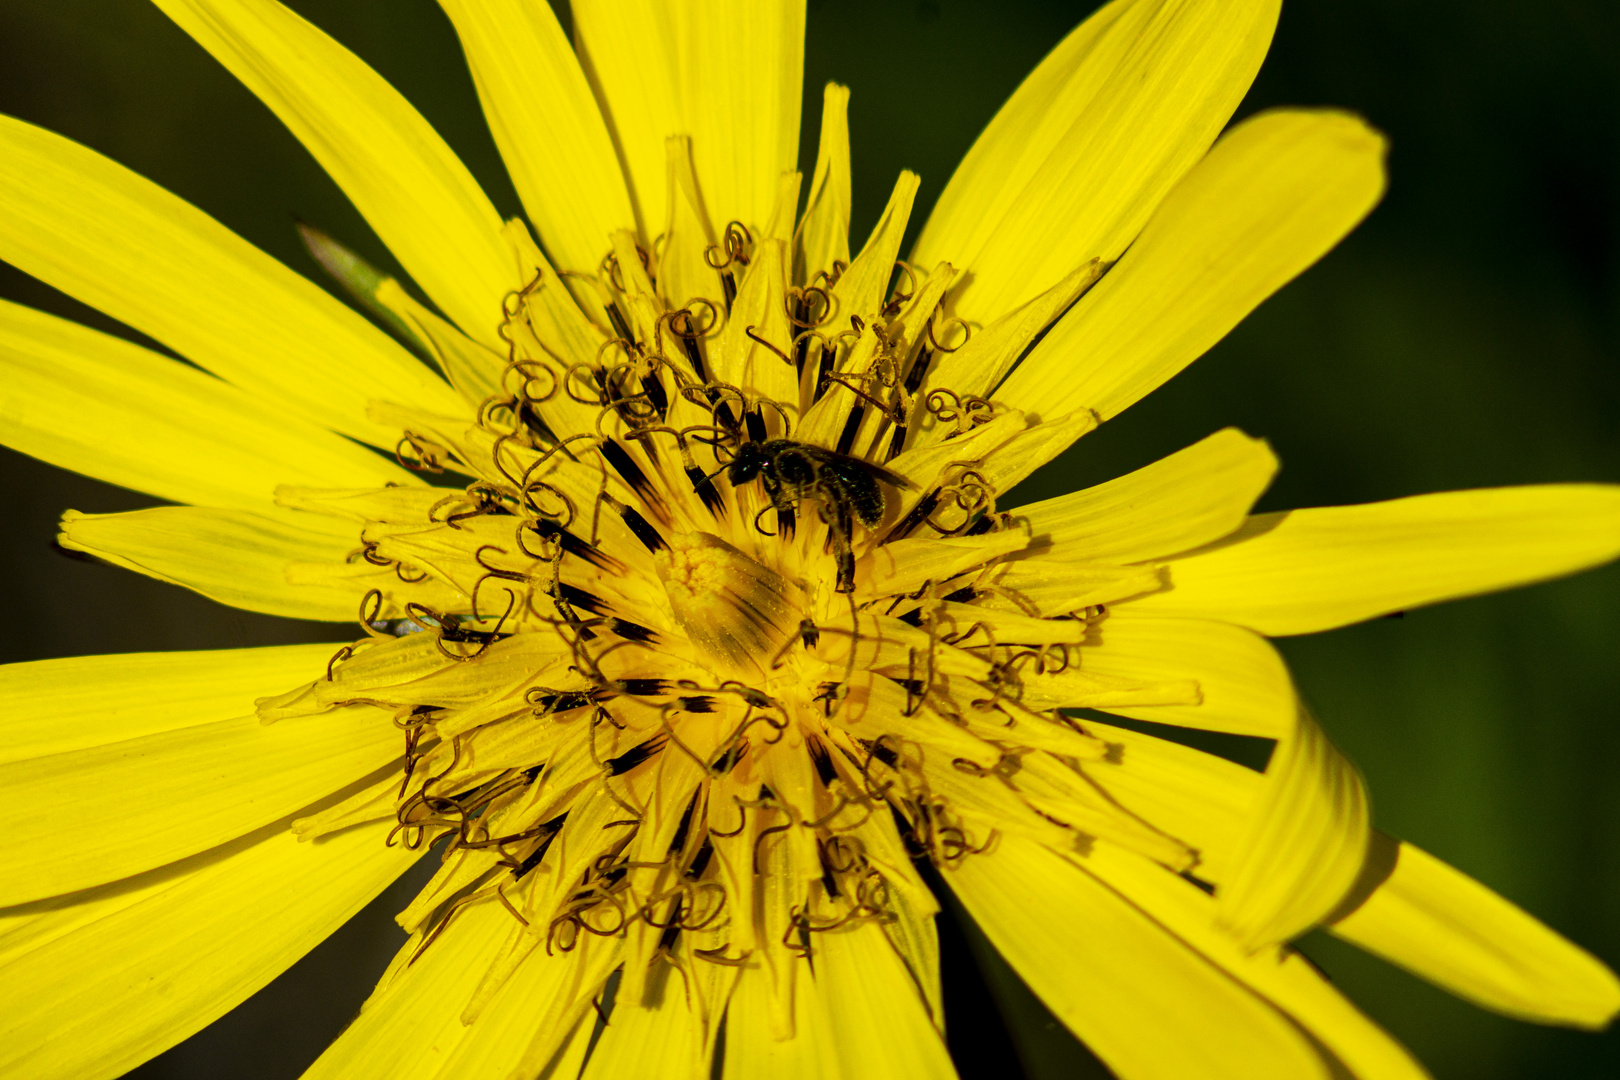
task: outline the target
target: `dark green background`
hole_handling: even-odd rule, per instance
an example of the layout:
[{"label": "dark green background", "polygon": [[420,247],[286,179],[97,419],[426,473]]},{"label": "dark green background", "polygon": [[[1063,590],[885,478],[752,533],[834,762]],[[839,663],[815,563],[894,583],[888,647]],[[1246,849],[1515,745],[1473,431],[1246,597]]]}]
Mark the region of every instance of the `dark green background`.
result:
[{"label": "dark green background", "polygon": [[[1263,508],[1365,501],[1449,488],[1563,480],[1620,481],[1620,375],[1616,336],[1620,289],[1620,4],[1600,0],[1295,0],[1285,11],[1274,50],[1243,112],[1273,104],[1339,104],[1359,111],[1392,136],[1391,189],[1381,209],[1335,253],[1265,306],[1199,364],[1036,478],[1057,491],[1123,473],[1230,423],[1270,439],[1286,466]],[[1283,643],[1310,703],[1371,781],[1377,824],[1445,857],[1620,966],[1620,571],[1610,568],[1567,581]],[[170,187],[299,270],[315,273],[291,231],[294,215],[323,227],[383,265],[389,258],[342,196],[284,130],[199,49],[141,0],[5,0],[0,6],[0,109],[74,137]],[[803,163],[812,163],[821,83],[832,77],[851,85],[857,239],[866,233],[901,166],[922,173],[919,220],[982,125],[1024,74],[1092,5],[1088,3],[811,0]],[[21,660],[105,651],[200,648],[333,638],[343,631],[233,612],[134,575],[57,558],[48,547],[59,510],[112,511],[151,501],[0,451],[8,605],[0,625],[0,659]],[[141,1070],[142,1077],[292,1077],[347,1020],[396,941],[386,917],[405,902],[398,888],[276,984],[212,1029]],[[1620,1074],[1620,1038],[1537,1028],[1491,1017],[1333,941],[1311,937],[1305,948],[1341,986],[1445,1078],[1606,1077]],[[473,169],[504,213],[517,212],[446,21],[429,0],[300,0],[295,5],[373,64],[420,107]],[[953,1045],[970,1075],[1012,1076],[995,1011],[952,950]],[[3,266],[0,294],[114,330],[109,321]],[[1025,1052],[1031,1076],[1093,1075],[1052,1044]]]}]

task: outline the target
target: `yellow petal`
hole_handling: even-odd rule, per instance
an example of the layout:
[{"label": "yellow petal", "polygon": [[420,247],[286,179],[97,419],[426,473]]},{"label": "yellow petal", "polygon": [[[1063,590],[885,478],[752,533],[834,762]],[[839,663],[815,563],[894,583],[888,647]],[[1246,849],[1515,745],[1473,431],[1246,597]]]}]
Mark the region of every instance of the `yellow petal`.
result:
[{"label": "yellow petal", "polygon": [[316,844],[300,843],[282,826],[273,826],[227,846],[142,877],[57,902],[0,915],[0,936],[15,922],[28,922],[29,941],[0,959],[0,1073],[10,1077],[98,1080],[118,1076],[204,1027],[255,992],[344,923],[408,866],[417,854],[384,845],[386,826],[362,826]]},{"label": "yellow petal", "polygon": [[852,195],[848,124],[849,88],[830,82],[824,88],[818,154],[809,194],[797,241],[795,281],[809,282],[820,270],[832,275],[834,262],[850,263],[848,234]]},{"label": "yellow petal", "polygon": [[15,799],[7,845],[8,874],[0,885],[0,905],[18,904],[87,888],[160,866],[213,847],[296,811],[401,757],[403,742],[388,713],[370,706],[352,706],[329,713],[262,724],[256,716],[222,719],[109,744],[0,765],[0,785]]},{"label": "yellow petal", "polygon": [[1191,870],[1199,879],[1219,885],[1226,877],[1232,855],[1242,840],[1261,782],[1260,774],[1222,758],[1152,736],[1088,719],[1084,723],[1085,731],[1117,748],[1103,759],[1084,763],[1084,772],[1125,809],[1196,851],[1199,859]]},{"label": "yellow petal", "polygon": [[159,7],[238,78],[281,119],[339,185],[408,272],[436,304],[470,336],[496,348],[502,345],[495,332],[502,319],[501,298],[524,283],[516,278],[498,215],[470,174],[432,128],[400,94],[352,52],[275,0],[155,0]]},{"label": "yellow petal", "polygon": [[121,742],[254,712],[255,698],[308,681],[322,673],[336,645],[316,644],[206,651],[89,656],[11,664],[0,669],[0,763],[64,753]]},{"label": "yellow petal", "polygon": [[1110,609],[1107,617],[1098,623],[1092,645],[1083,652],[1083,667],[1092,674],[1134,682],[1153,683],[1183,679],[1195,679],[1200,695],[1198,704],[1110,707],[1109,711],[1139,719],[1215,731],[1277,739],[1292,733],[1298,701],[1288,670],[1274,647],[1261,636],[1245,628],[1209,620],[1165,618],[1141,613],[1139,598]]},{"label": "yellow petal", "polygon": [[[537,943],[497,991],[492,1001],[463,1032],[437,1075],[447,1080],[478,1077],[501,1078],[509,1076],[518,1067],[535,1038],[537,1021],[542,1019],[552,1001],[562,994],[572,969],[571,958],[565,955],[551,956]],[[575,1050],[573,1042],[588,1041],[597,1014],[586,1005],[584,1017],[575,1024],[581,1031],[564,1051]],[[558,1066],[550,1075],[558,1078],[579,1076],[578,1061],[571,1073]],[[439,1003],[439,1008],[452,1012],[463,1003],[454,998]],[[515,921],[507,914],[508,933],[514,933]],[[494,920],[501,912],[496,904],[488,917]],[[576,1050],[582,1060],[585,1046],[579,1045]]]},{"label": "yellow petal", "polygon": [[476,408],[487,398],[498,393],[507,362],[506,357],[468,337],[413,298],[395,279],[387,278],[381,282],[373,295],[376,301],[395,315],[402,325],[431,350],[439,366],[467,403]]},{"label": "yellow petal", "polygon": [[1395,857],[1390,875],[1355,909],[1327,927],[1332,933],[1388,960],[1480,1006],[1524,1020],[1593,1029],[1605,1027],[1620,1010],[1620,980],[1598,960],[1482,884],[1413,845],[1379,835],[1374,844]]},{"label": "yellow petal", "polygon": [[1385,140],[1356,117],[1334,112],[1281,111],[1262,114],[1237,126],[1169,193],[1129,252],[1052,330],[994,396],[1020,408],[1093,408],[1108,420],[1159,386],[1215,344],[1262,301],[1326,253],[1368,213],[1383,193]]},{"label": "yellow petal", "polygon": [[441,412],[459,407],[449,387],[364,318],[188,204],[114,162],[60,136],[10,118],[0,117],[0,201],[7,209],[0,221],[0,258],[153,337],[204,368],[283,409],[353,437],[391,448],[399,436],[365,417],[366,401],[381,398]]},{"label": "yellow petal", "polygon": [[1091,258],[1118,259],[1177,180],[1204,154],[1247,90],[1271,41],[1279,0],[1245,0],[1221,4],[1171,0],[1115,0],[1073,31],[1029,76],[986,128],[952,177],[912,255],[923,266],[945,259],[973,274],[956,296],[956,314],[986,324],[1041,292]]},{"label": "yellow petal", "polygon": [[1294,733],[1280,740],[1267,768],[1247,830],[1232,859],[1231,870],[1218,893],[1219,924],[1252,950],[1286,940],[1320,922],[1344,900],[1362,871],[1370,838],[1368,801],[1364,782],[1349,761],[1332,745],[1315,721],[1301,709]]},{"label": "yellow petal", "polygon": [[804,24],[803,0],[682,0],[676,3],[612,3],[591,0],[572,4],[576,36],[583,63],[626,166],[644,230],[657,228],[665,220],[664,137],[674,134],[690,134],[698,179],[713,222],[741,221],[757,238],[771,213],[779,174],[794,169],[798,154]]},{"label": "yellow petal", "polygon": [[667,219],[666,155],[665,141],[669,136],[694,134],[684,120],[679,59],[677,55],[673,5],[655,0],[574,0],[570,4],[578,56],[617,150],[643,239],[650,239]]},{"label": "yellow petal", "polygon": [[189,367],[128,342],[22,306],[0,301],[0,376],[6,403],[0,410],[0,442],[58,466],[173,501],[224,505],[274,514],[272,494],[279,483],[380,486],[386,483],[420,485],[418,478],[364,448],[297,417],[273,411],[260,399]]},{"label": "yellow petal", "polygon": [[441,0],[460,37],[492,133],[526,211],[555,262],[566,270],[593,272],[607,250],[611,231],[636,225],[622,172],[603,120],[570,44],[549,5],[507,0]]},{"label": "yellow petal", "polygon": [[1447,492],[1355,506],[1318,508],[1255,516],[1225,543],[1169,564],[1170,589],[1132,602],[1143,611],[1228,619],[1273,636],[1316,632],[1413,607],[1554,578],[1609,561],[1620,553],[1620,486],[1567,484]]},{"label": "yellow petal", "polygon": [[1288,1014],[1333,1053],[1357,1080],[1425,1080],[1427,1074],[1406,1049],[1364,1016],[1298,952],[1281,946],[1251,953],[1212,925],[1213,900],[1192,884],[1141,857],[1115,847],[1100,844],[1086,862],[1086,868],[1130,899],[1135,905],[1210,961]]},{"label": "yellow petal", "polygon": [[946,880],[990,940],[1057,1017],[1081,1039],[1123,1080],[1215,1080],[1303,1080],[1330,1075],[1324,1060],[1284,1016],[1189,947],[1114,889],[1034,841],[1004,833],[989,853],[968,856],[945,871]]},{"label": "yellow petal", "polygon": [[1198,547],[1230,534],[1243,524],[1251,507],[1275,474],[1278,462],[1266,443],[1228,427],[1177,453],[1127,475],[1094,487],[1017,508],[1013,513],[1030,521],[1036,551],[1062,558],[1117,562],[1139,562]]},{"label": "yellow petal", "polygon": [[164,507],[125,513],[96,515],[67,511],[57,540],[66,549],[85,552],[109,563],[192,589],[224,604],[286,617],[333,621],[355,620],[360,597],[371,587],[370,577],[357,578],[355,584],[335,580],[299,586],[289,583],[289,571],[299,564],[322,564],[369,572],[370,567],[346,567],[346,556],[359,546],[357,535],[329,531],[329,520],[313,514],[302,526],[242,511],[199,507]]},{"label": "yellow petal", "polygon": [[815,992],[827,1014],[830,1037],[844,1065],[844,1075],[851,1077],[906,1077],[921,1080],[954,1080],[956,1075],[940,1033],[932,1021],[910,972],[886,939],[880,923],[862,922],[812,937]]},{"label": "yellow petal", "polygon": [[435,940],[410,964],[421,942],[413,936],[360,1013],[304,1074],[302,1080],[429,1080],[436,1077],[467,1031],[459,1013],[500,951],[516,919],[496,900],[484,900],[462,906]]},{"label": "yellow petal", "polygon": [[711,1070],[703,1048],[701,1020],[690,1007],[681,975],[671,967],[661,973],[668,979],[656,1004],[645,1004],[619,999],[615,1004],[606,1028],[582,1075],[581,1080],[643,1080],[652,1076],[664,1080],[708,1080]]},{"label": "yellow petal", "polygon": [[822,995],[817,994],[808,964],[795,963],[791,969],[793,982],[793,1037],[779,1040],[772,1035],[771,976],[760,963],[744,968],[729,1002],[726,1018],[726,1042],[723,1066],[723,1080],[757,1080],[762,1077],[783,1080],[860,1080],[870,1073],[846,1073],[841,1064]]}]

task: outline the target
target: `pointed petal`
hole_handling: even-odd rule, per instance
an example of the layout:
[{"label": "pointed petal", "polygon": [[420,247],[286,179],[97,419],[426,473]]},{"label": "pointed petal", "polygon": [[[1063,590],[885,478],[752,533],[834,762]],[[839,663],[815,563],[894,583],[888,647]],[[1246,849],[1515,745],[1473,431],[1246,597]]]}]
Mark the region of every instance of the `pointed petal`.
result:
[{"label": "pointed petal", "polygon": [[[345,565],[348,554],[359,546],[356,534],[330,530],[333,520],[306,514],[310,521],[298,524],[241,511],[187,506],[100,515],[65,512],[57,542],[69,550],[86,552],[109,563],[192,589],[224,604],[286,617],[345,622],[356,618],[359,599],[371,586],[370,567]],[[324,564],[365,573],[352,583],[291,584],[288,569],[300,564]]]},{"label": "pointed petal", "polygon": [[834,262],[850,263],[848,233],[852,199],[848,120],[849,88],[830,81],[824,89],[817,161],[797,242],[795,282],[808,283],[818,271],[832,275]]},{"label": "pointed petal", "polygon": [[1480,1006],[1524,1020],[1593,1029],[1605,1027],[1620,1010],[1620,980],[1598,960],[1482,884],[1413,845],[1380,835],[1374,844],[1391,850],[1395,858],[1392,872],[1358,907],[1326,927],[1333,933]]},{"label": "pointed petal", "polygon": [[[300,843],[280,825],[171,867],[61,901],[0,914],[0,943],[12,945],[0,961],[0,1073],[40,1080],[102,1080],[120,1075],[204,1027],[251,995],[344,923],[410,865],[417,854],[383,844],[386,826],[360,826],[317,843]],[[27,942],[14,941],[8,930],[26,929]]]},{"label": "pointed petal", "polygon": [[816,962],[814,992],[826,1010],[831,1039],[844,1063],[846,1077],[906,1077],[918,1080],[955,1080],[956,1074],[939,1030],[931,1020],[917,984],[877,923],[861,922],[839,931],[826,932],[813,939]]},{"label": "pointed petal", "polygon": [[634,227],[635,221],[624,178],[608,132],[575,54],[549,5],[509,0],[440,0],[458,33],[495,141],[530,219],[555,263],[568,270],[592,272],[610,247],[609,237],[615,229]]},{"label": "pointed petal", "polygon": [[1349,761],[1333,746],[1317,723],[1301,707],[1295,732],[1280,740],[1266,771],[1248,828],[1233,857],[1231,870],[1218,893],[1218,923],[1251,950],[1287,940],[1316,925],[1339,906],[1362,873],[1370,838],[1368,799],[1364,782]]},{"label": "pointed petal", "polygon": [[407,963],[421,945],[420,934],[412,938],[354,1020],[303,1075],[303,1080],[427,1080],[437,1075],[468,1030],[459,1015],[506,939],[515,920],[498,901],[486,900],[462,906],[435,940],[411,963]]},{"label": "pointed petal", "polygon": [[1613,559],[1620,551],[1620,485],[1567,484],[1488,489],[1433,494],[1356,506],[1318,508],[1255,516],[1226,542],[1168,564],[1171,588],[1132,602],[1143,611],[1226,619],[1274,636],[1315,632],[1422,605],[1563,576]]},{"label": "pointed petal", "polygon": [[0,764],[0,783],[14,800],[7,848],[8,873],[0,885],[0,907],[65,894],[149,870],[211,848],[296,811],[400,758],[403,742],[387,711],[362,705],[314,716],[289,718],[267,726],[252,715],[231,719],[197,717],[195,725],[95,747]]},{"label": "pointed petal", "polygon": [[137,345],[22,306],[0,301],[0,377],[5,387],[5,407],[0,410],[0,442],[58,466],[173,501],[224,505],[274,514],[273,493],[279,483],[377,488],[389,483],[419,485],[418,478],[360,446],[304,420],[268,409],[264,400]]},{"label": "pointed petal", "polygon": [[1115,0],[1073,31],[1026,79],[984,131],[952,177],[914,251],[913,260],[927,266],[944,259],[972,274],[956,295],[955,314],[984,324],[1025,302],[1092,258],[1118,259],[1177,180],[1205,153],[1247,90],[1271,41],[1279,0],[1249,0],[1220,4],[1178,0]]},{"label": "pointed petal", "polygon": [[177,197],[114,162],[60,136],[10,118],[0,117],[0,200],[8,209],[0,221],[0,258],[164,343],[200,366],[294,414],[356,438],[391,448],[399,436],[365,418],[366,402],[380,397],[438,413],[457,407],[454,393],[436,376],[358,314]]},{"label": "pointed petal", "polygon": [[1325,254],[1374,207],[1384,188],[1384,139],[1357,118],[1335,112],[1278,111],[1260,115],[1237,126],[1169,193],[1130,250],[1098,285],[1080,300],[994,395],[1016,407],[1061,409],[1086,406],[1108,420],[1159,386],[1214,345],[1266,298]]},{"label": "pointed petal", "polygon": [[1017,508],[1014,513],[1028,520],[1038,548],[1059,558],[1120,562],[1140,562],[1199,547],[1232,533],[1243,524],[1252,505],[1274,477],[1278,462],[1266,443],[1228,427],[1177,453],[1120,478],[1087,489]]},{"label": "pointed petal", "polygon": [[989,853],[968,856],[946,870],[946,880],[990,940],[1060,1020],[1088,1045],[1123,1080],[1184,1080],[1189,1077],[1293,1080],[1330,1075],[1321,1057],[1283,1015],[1219,969],[1098,878],[1033,841],[1004,833]]},{"label": "pointed petal", "polygon": [[644,230],[659,228],[665,219],[663,138],[673,134],[690,134],[698,180],[713,223],[740,220],[757,238],[770,215],[779,174],[794,169],[798,154],[804,24],[803,0],[683,0],[674,4],[647,2],[635,5],[582,0],[572,5],[576,36],[584,64],[626,166]]},{"label": "pointed petal", "polygon": [[1085,668],[1096,675],[1150,684],[1183,679],[1197,680],[1198,704],[1118,707],[1108,711],[1143,720],[1272,739],[1285,738],[1294,730],[1298,700],[1290,675],[1275,647],[1261,636],[1245,628],[1211,620],[1167,618],[1140,611],[1140,598],[1113,607],[1097,625],[1093,644],[1084,651]]},{"label": "pointed petal", "polygon": [[1102,760],[1085,762],[1084,772],[1127,810],[1195,850],[1199,859],[1191,870],[1200,880],[1219,885],[1226,878],[1231,858],[1241,842],[1261,784],[1261,776],[1254,771],[1214,755],[1148,735],[1088,719],[1084,721],[1085,731],[1110,744],[1112,752]]},{"label": "pointed petal", "polygon": [[133,740],[221,719],[252,714],[256,698],[308,681],[322,672],[336,645],[315,644],[203,651],[87,656],[13,664],[0,667],[0,763],[43,757]]},{"label": "pointed petal", "polygon": [[286,124],[348,196],[404,267],[440,309],[473,338],[498,348],[502,297],[523,284],[514,273],[512,256],[501,236],[502,221],[469,172],[421,115],[392,87],[353,53],[276,0],[154,0],[165,13],[226,67]]},{"label": "pointed petal", "polygon": [[1357,1080],[1426,1080],[1427,1074],[1407,1050],[1367,1018],[1293,949],[1273,948],[1251,953],[1214,927],[1211,910],[1215,902],[1195,886],[1154,863],[1119,848],[1099,845],[1085,866],[1211,962],[1278,1007],[1329,1049]]}]

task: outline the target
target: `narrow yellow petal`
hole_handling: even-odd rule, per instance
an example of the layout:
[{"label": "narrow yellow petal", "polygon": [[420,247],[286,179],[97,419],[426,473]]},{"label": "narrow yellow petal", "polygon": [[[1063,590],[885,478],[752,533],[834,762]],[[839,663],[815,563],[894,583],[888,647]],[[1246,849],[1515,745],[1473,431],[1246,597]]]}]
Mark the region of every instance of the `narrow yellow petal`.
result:
[{"label": "narrow yellow petal", "polygon": [[499,216],[468,171],[422,116],[392,87],[352,52],[275,0],[154,0],[159,7],[229,70],[281,119],[343,190],[404,267],[440,309],[474,338],[497,348],[502,296],[524,283],[516,279]]},{"label": "narrow yellow petal", "polygon": [[173,501],[231,506],[274,515],[273,491],[281,483],[376,486],[390,483],[420,486],[420,479],[360,446],[293,415],[275,412],[260,398],[137,345],[22,306],[0,301],[0,378],[5,382],[6,406],[0,413],[0,442],[58,466]]},{"label": "narrow yellow petal", "polygon": [[1274,739],[1286,737],[1294,728],[1297,698],[1289,672],[1276,649],[1261,636],[1242,627],[1210,620],[1167,618],[1140,612],[1141,597],[1113,607],[1097,625],[1093,646],[1085,649],[1085,668],[1093,674],[1136,682],[1152,683],[1180,679],[1197,680],[1198,704],[1118,707],[1108,711],[1135,718],[1182,726]]},{"label": "narrow yellow petal", "polygon": [[256,716],[222,719],[114,743],[0,765],[0,784],[14,800],[7,848],[8,872],[0,887],[0,905],[18,904],[84,889],[160,866],[218,845],[296,811],[401,757],[403,742],[387,711],[359,705],[329,713],[262,724]]},{"label": "narrow yellow petal", "polygon": [[494,899],[463,905],[440,935],[410,964],[422,941],[414,936],[357,1017],[303,1075],[303,1080],[428,1080],[435,1077],[468,1031],[459,1014],[506,940],[516,920]]},{"label": "narrow yellow petal", "polygon": [[[372,567],[347,565],[346,556],[358,547],[357,536],[329,530],[335,521],[312,514],[303,526],[243,511],[198,507],[164,507],[118,514],[90,515],[67,511],[58,540],[68,550],[82,551],[113,564],[192,589],[224,604],[286,617],[348,622],[356,618],[359,600],[373,584]],[[293,585],[287,575],[302,563],[364,572],[352,580]]]},{"label": "narrow yellow petal", "polygon": [[1225,543],[1168,564],[1170,589],[1133,602],[1143,611],[1226,619],[1274,636],[1315,632],[1431,603],[1558,577],[1609,561],[1620,553],[1620,486],[1567,484],[1447,492],[1355,506],[1318,508],[1255,516]]},{"label": "narrow yellow petal", "polygon": [[886,938],[880,923],[860,922],[811,937],[815,960],[814,991],[826,1012],[830,1037],[848,1077],[906,1077],[921,1080],[954,1080],[956,1075],[939,1029],[930,1017],[916,982]]},{"label": "narrow yellow petal", "polygon": [[0,942],[10,922],[26,921],[33,931],[29,944],[0,958],[0,1074],[32,1080],[100,1080],[118,1076],[201,1029],[258,990],[349,919],[410,864],[417,854],[383,844],[386,826],[362,826],[315,844],[299,843],[281,824],[159,872],[45,906],[0,914]]},{"label": "narrow yellow petal", "polygon": [[1055,327],[994,395],[1017,407],[1090,407],[1110,419],[1169,379],[1215,344],[1265,299],[1325,254],[1373,208],[1384,190],[1384,139],[1354,116],[1332,112],[1281,111],[1262,114],[1237,126],[1169,193],[1129,252]]},{"label": "narrow yellow petal", "polygon": [[694,134],[684,120],[681,77],[672,6],[659,0],[571,0],[570,9],[573,19],[576,51],[618,153],[642,237],[649,240],[668,219],[665,139]]},{"label": "narrow yellow petal", "polygon": [[803,0],[684,0],[671,4],[646,1],[635,5],[586,0],[572,5],[577,41],[584,65],[627,169],[644,233],[665,221],[664,138],[676,134],[690,135],[697,176],[712,220],[720,225],[738,219],[758,238],[771,213],[779,174],[795,168],[798,152],[804,24]]},{"label": "narrow yellow petal", "polygon": [[[971,335],[959,348],[940,356],[926,378],[920,395],[925,402],[927,393],[934,388],[948,389],[961,396],[987,396],[1004,378],[1032,341],[1100,279],[1106,268],[1101,261],[1095,259],[1076,269],[1051,288],[1009,311]],[[950,429],[945,425],[936,425],[931,432],[941,438]],[[1052,415],[1043,408],[1042,415]]]},{"label": "narrow yellow petal", "polygon": [[0,201],[8,210],[0,219],[0,258],[157,339],[205,369],[291,413],[362,440],[391,448],[399,436],[365,418],[366,402],[384,398],[438,413],[455,409],[458,401],[447,385],[364,318],[177,197],[110,160],[60,136],[10,118],[0,117]]},{"label": "narrow yellow petal", "polygon": [[880,308],[894,270],[894,266],[920,183],[918,175],[904,169],[897,178],[889,200],[860,253],[832,288],[833,309],[829,319],[842,329],[851,315],[863,317]]},{"label": "narrow yellow petal", "polygon": [[846,1072],[841,1062],[823,997],[817,993],[807,964],[793,965],[793,1038],[778,1040],[772,1034],[771,976],[760,963],[744,968],[730,1000],[726,1016],[726,1042],[722,1080],[757,1080],[763,1076],[778,1080],[858,1080],[874,1074],[860,1071]]},{"label": "narrow yellow petal", "polygon": [[473,340],[410,296],[396,280],[389,278],[383,281],[374,294],[376,301],[395,314],[402,324],[431,349],[441,369],[469,405],[476,407],[492,395],[497,394],[507,363],[506,356]]},{"label": "narrow yellow petal", "polygon": [[771,213],[778,175],[794,169],[798,158],[805,15],[804,0],[681,0],[675,6],[675,30],[681,61],[684,120],[693,140],[694,161],[707,205],[716,222],[739,220],[758,236]]},{"label": "narrow yellow petal", "polygon": [[656,1004],[617,1000],[607,1025],[582,1074],[581,1080],[641,1080],[652,1076],[665,1080],[709,1080],[710,1064],[703,1052],[701,1022],[690,1007],[681,975],[670,967],[661,972],[667,979]]},{"label": "narrow yellow petal", "polygon": [[1280,740],[1267,769],[1245,836],[1233,856],[1231,870],[1218,893],[1218,923],[1251,949],[1286,941],[1317,924],[1340,905],[1362,872],[1370,837],[1368,800],[1364,781],[1302,707],[1294,733]]},{"label": "narrow yellow petal", "polygon": [[1013,513],[1028,520],[1035,538],[1033,558],[1049,551],[1054,557],[1121,563],[1155,559],[1208,544],[1237,530],[1276,472],[1278,462],[1266,443],[1228,427],[1177,453],[1127,475],[1094,487],[1017,508]]},{"label": "narrow yellow petal", "polygon": [[809,194],[796,245],[796,281],[808,282],[821,270],[832,276],[835,261],[848,265],[850,257],[848,235],[852,198],[848,121],[849,88],[830,82],[824,88],[818,154]]},{"label": "narrow yellow petal", "polygon": [[955,314],[986,324],[1041,292],[1092,258],[1118,259],[1177,180],[1204,154],[1247,90],[1271,41],[1279,0],[1245,0],[1220,5],[1183,0],[1115,0],[1073,31],[1026,79],[984,131],[952,177],[914,251],[913,259],[926,266],[945,259],[973,274],[956,296]]},{"label": "narrow yellow petal", "polygon": [[1380,836],[1374,844],[1391,850],[1395,860],[1392,872],[1359,906],[1327,927],[1332,933],[1386,959],[1478,1005],[1519,1019],[1593,1029],[1603,1028],[1620,1012],[1620,981],[1601,962],[1502,897],[1456,869],[1411,844]]},{"label": "narrow yellow petal", "polygon": [[[543,1017],[550,1003],[563,992],[573,964],[567,955],[550,955],[537,943],[487,1005],[445,1056],[438,1076],[448,1080],[477,1077],[504,1078],[518,1068],[535,1037],[536,1022]],[[575,1023],[588,1041],[597,1014],[587,1006],[585,1016]],[[454,1011],[464,1003],[454,999],[439,1003],[444,1012]],[[579,1076],[577,1063],[572,1073],[557,1068],[550,1074],[558,1078]],[[508,932],[515,922],[508,914]]]},{"label": "narrow yellow petal", "polygon": [[1115,847],[1100,844],[1086,862],[1086,868],[1130,899],[1139,908],[1207,959],[1285,1012],[1332,1052],[1357,1080],[1426,1080],[1427,1074],[1406,1049],[1367,1018],[1297,952],[1282,946],[1250,952],[1212,924],[1214,901],[1195,886],[1146,859]]},{"label": "narrow yellow petal", "polygon": [[317,644],[205,651],[87,656],[12,664],[0,668],[0,763],[58,754],[132,740],[253,712],[255,698],[306,682],[322,672],[336,646]]},{"label": "narrow yellow petal", "polygon": [[1084,730],[1117,748],[1103,759],[1084,763],[1085,775],[1103,787],[1122,807],[1195,850],[1199,859],[1191,870],[1199,879],[1219,885],[1226,877],[1232,856],[1242,840],[1261,782],[1260,774],[1222,758],[1152,736],[1088,719]]},{"label": "narrow yellow petal", "polygon": [[1304,1080],[1331,1075],[1326,1063],[1297,1029],[1273,1007],[1235,981],[1098,878],[1033,841],[1004,833],[990,852],[967,857],[945,871],[946,880],[994,945],[1059,1019],[1079,1037],[1123,1080],[1216,1080]]},{"label": "narrow yellow petal", "polygon": [[565,270],[593,272],[608,248],[611,232],[636,225],[625,181],[608,132],[574,52],[549,6],[516,0],[440,0],[461,40],[491,131],[529,217],[554,261]]}]

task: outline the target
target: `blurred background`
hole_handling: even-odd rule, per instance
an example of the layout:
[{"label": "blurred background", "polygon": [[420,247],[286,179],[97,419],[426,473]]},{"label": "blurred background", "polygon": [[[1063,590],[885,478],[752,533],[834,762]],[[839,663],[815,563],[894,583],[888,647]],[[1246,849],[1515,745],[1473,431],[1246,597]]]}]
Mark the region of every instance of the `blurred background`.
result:
[{"label": "blurred background", "polygon": [[[1337,105],[1359,111],[1392,137],[1390,194],[1366,225],[1184,374],[1031,480],[1031,499],[1122,474],[1231,423],[1272,441],[1285,467],[1261,509],[1358,502],[1451,488],[1556,481],[1620,481],[1620,5],[1602,0],[1295,0],[1286,7],[1272,53],[1240,115],[1275,104]],[[1324,726],[1369,777],[1377,825],[1445,857],[1620,968],[1620,569],[1612,567],[1574,579],[1280,643]],[[143,0],[6,0],[0,7],[0,110],[79,139],[177,192],[293,267],[319,278],[292,231],[295,217],[320,226],[383,267],[393,263],[356,213],[272,115]],[[1095,5],[1034,0],[810,0],[801,166],[813,165],[823,81],[850,85],[857,245],[871,226],[902,166],[924,177],[913,232],[974,137],[1027,71]],[[125,572],[60,558],[49,546],[59,512],[133,510],[152,501],[0,450],[8,602],[0,627],[0,660],[341,639],[347,630],[238,613]],[[404,881],[282,978],[219,1023],[137,1071],[140,1078],[295,1077],[348,1020],[402,937],[389,921],[413,887]],[[1413,1048],[1440,1079],[1620,1076],[1620,1037],[1539,1028],[1490,1016],[1318,934],[1302,947],[1365,1010]],[[518,213],[447,21],[431,0],[292,0],[292,5],[360,54],[414,102],[470,166],[505,216]],[[974,970],[971,928],[945,927],[952,1047],[968,1077],[1029,1077],[1103,1076],[1000,969]],[[3,265],[0,295],[133,337],[137,335]]]}]

